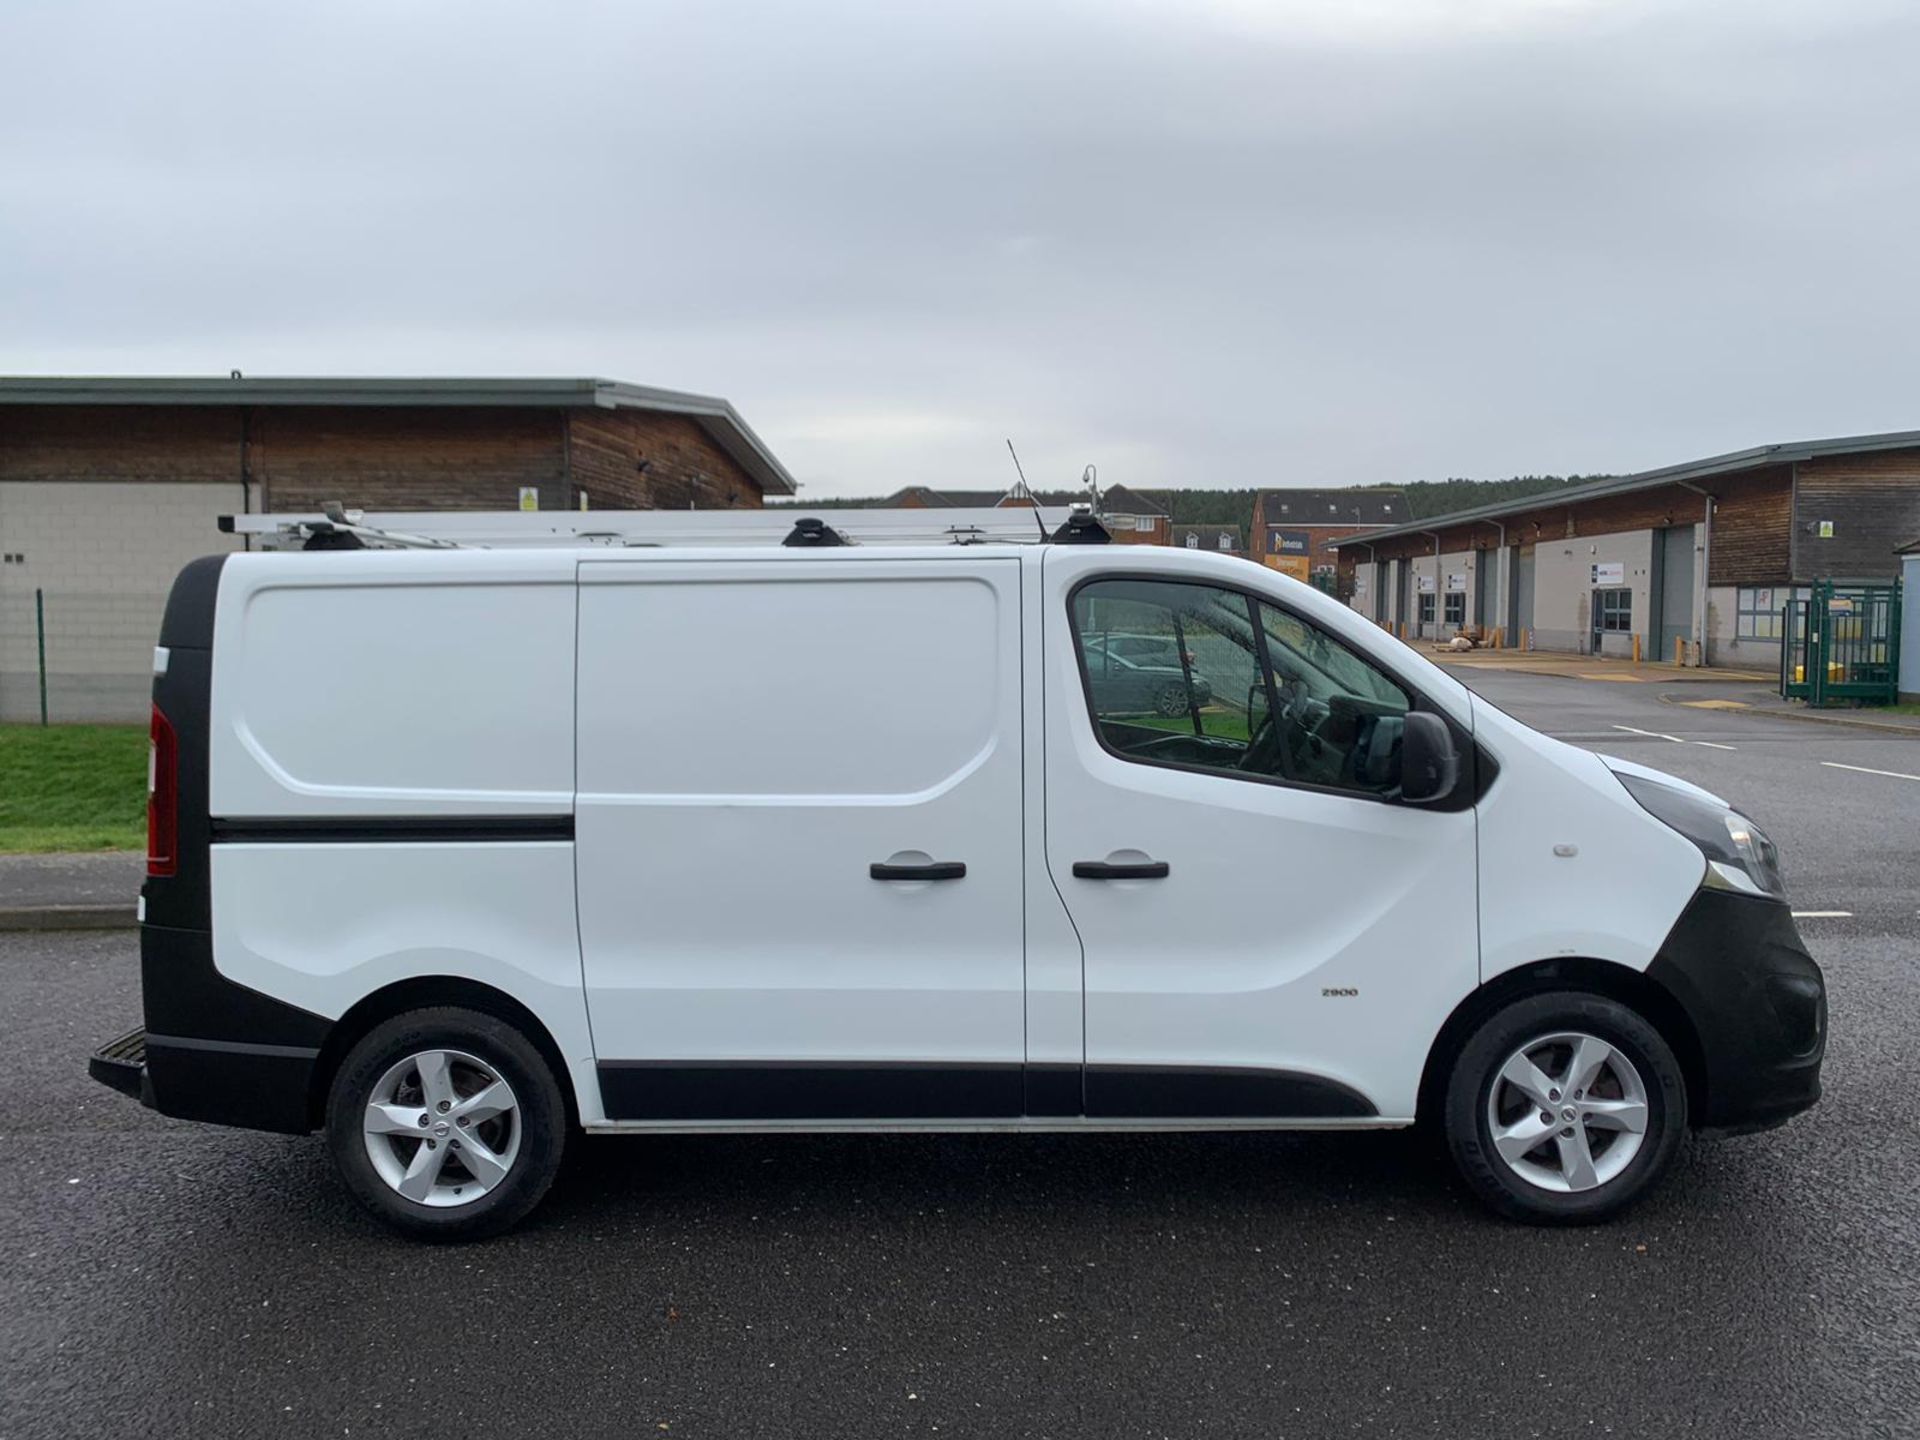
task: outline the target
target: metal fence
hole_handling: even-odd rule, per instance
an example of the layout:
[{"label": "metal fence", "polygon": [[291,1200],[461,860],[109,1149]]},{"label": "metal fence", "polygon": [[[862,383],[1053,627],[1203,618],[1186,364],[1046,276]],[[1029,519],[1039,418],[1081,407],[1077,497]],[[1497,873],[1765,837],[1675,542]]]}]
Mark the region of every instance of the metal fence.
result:
[{"label": "metal fence", "polygon": [[1813,706],[1853,703],[1886,704],[1898,699],[1901,585],[1859,584],[1819,581],[1806,594],[1790,598],[1784,607],[1780,689],[1782,697],[1804,699]]},{"label": "metal fence", "polygon": [[51,588],[11,585],[0,590],[0,721],[12,723],[141,722],[146,718],[150,695],[153,649],[166,596],[133,588]]}]

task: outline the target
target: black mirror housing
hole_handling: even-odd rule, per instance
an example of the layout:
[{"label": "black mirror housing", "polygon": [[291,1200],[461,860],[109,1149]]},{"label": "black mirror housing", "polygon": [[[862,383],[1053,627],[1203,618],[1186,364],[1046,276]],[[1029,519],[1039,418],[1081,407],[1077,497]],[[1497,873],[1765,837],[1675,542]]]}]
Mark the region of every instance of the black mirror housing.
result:
[{"label": "black mirror housing", "polygon": [[1426,805],[1444,801],[1453,794],[1459,782],[1460,758],[1450,728],[1439,715],[1415,710],[1404,716],[1401,749],[1401,777],[1400,798],[1404,803]]}]

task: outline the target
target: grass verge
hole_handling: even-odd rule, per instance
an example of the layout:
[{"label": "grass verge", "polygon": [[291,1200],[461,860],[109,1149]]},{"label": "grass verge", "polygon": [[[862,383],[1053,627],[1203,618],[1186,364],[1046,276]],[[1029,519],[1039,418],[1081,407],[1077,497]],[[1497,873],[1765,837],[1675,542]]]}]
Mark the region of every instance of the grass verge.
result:
[{"label": "grass verge", "polygon": [[142,849],[145,844],[147,730],[140,726],[76,725],[0,725],[0,853]]}]

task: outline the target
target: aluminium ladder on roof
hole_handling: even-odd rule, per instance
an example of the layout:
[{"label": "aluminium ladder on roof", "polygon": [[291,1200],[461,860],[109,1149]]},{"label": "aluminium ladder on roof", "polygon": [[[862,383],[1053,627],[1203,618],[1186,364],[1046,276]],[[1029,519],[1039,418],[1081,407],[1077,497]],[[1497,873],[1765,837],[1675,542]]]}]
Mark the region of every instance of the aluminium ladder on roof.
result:
[{"label": "aluminium ladder on roof", "polygon": [[984,543],[1042,543],[1062,526],[1072,514],[1067,506],[915,509],[809,509],[800,505],[768,509],[601,511],[496,511],[363,512],[329,507],[328,513],[255,513],[220,517],[220,530],[250,537],[255,549],[300,549],[310,537],[334,532],[357,536],[371,548],[544,548],[690,546],[779,546],[786,541],[801,520],[819,520],[854,545],[942,545]]}]

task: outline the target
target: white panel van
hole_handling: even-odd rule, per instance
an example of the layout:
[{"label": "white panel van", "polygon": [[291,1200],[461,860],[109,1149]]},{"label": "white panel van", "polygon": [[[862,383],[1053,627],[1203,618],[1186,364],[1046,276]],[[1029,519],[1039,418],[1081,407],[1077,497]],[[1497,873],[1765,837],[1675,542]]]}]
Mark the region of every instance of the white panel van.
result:
[{"label": "white panel van", "polygon": [[1485,1202],[1522,1221],[1582,1223],[1616,1213],[1661,1176],[1688,1128],[1764,1129],[1815,1103],[1825,1040],[1825,987],[1789,916],[1774,848],[1754,823],[1696,786],[1551,740],[1514,721],[1329,596],[1236,558],[1145,545],[986,545],[396,550],[226,555],[189,565],[171,593],[155,657],[150,845],[141,937],[145,1026],[93,1055],[92,1074],[169,1115],[284,1132],[324,1131],[343,1181],[377,1216],[416,1236],[469,1237],[503,1230],[537,1205],[574,1131],[1366,1129],[1431,1123]]}]

